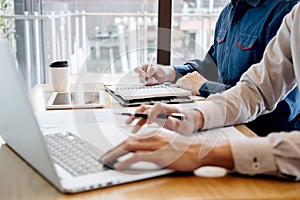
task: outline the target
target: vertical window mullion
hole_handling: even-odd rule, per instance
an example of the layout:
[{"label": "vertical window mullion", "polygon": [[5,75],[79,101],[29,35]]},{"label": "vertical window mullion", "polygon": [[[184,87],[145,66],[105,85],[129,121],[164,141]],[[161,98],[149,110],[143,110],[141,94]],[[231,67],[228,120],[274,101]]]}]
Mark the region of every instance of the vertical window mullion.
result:
[{"label": "vertical window mullion", "polygon": [[166,65],[170,65],[171,55],[171,35],[172,7],[172,0],[159,0],[158,5],[158,26],[157,39],[158,37],[157,46],[157,63],[159,64]]}]

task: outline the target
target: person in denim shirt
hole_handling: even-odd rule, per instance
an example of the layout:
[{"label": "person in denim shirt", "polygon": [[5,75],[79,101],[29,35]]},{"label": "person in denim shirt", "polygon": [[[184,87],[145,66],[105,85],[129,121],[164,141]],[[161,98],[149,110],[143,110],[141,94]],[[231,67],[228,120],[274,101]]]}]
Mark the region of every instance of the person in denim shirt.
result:
[{"label": "person in denim shirt", "polygon": [[[146,85],[160,84],[167,81],[174,82],[177,80],[176,85],[186,89],[191,90],[194,95],[200,95],[206,97],[212,94],[221,92],[235,85],[239,80],[242,74],[253,64],[257,63],[262,59],[264,50],[269,42],[275,35],[285,15],[289,13],[298,0],[232,0],[223,10],[220,15],[216,24],[214,39],[214,43],[203,60],[196,59],[188,62],[183,65],[167,66],[152,66],[148,69],[147,63],[134,69],[139,75],[140,81],[145,83],[145,77],[148,77]],[[284,100],[280,102],[275,110],[271,113],[258,117],[255,121],[245,124],[259,135],[266,135],[271,132],[278,131],[288,131],[300,129],[300,98],[298,88],[293,89]]]}]

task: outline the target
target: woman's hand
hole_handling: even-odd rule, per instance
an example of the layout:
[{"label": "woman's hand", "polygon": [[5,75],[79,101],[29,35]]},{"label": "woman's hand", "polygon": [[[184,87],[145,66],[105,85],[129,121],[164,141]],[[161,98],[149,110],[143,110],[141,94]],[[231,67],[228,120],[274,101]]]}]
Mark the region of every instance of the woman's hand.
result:
[{"label": "woman's hand", "polygon": [[153,85],[162,84],[166,82],[171,82],[175,80],[176,74],[175,70],[173,67],[169,66],[153,65],[149,66],[148,64],[143,64],[142,66],[138,67],[137,66],[134,70],[138,75],[140,83],[147,85]]},{"label": "woman's hand", "polygon": [[197,135],[190,137],[186,137],[164,129],[161,131],[155,131],[145,134],[140,135],[137,137],[131,137],[114,148],[105,153],[100,160],[103,164],[111,163],[121,157],[130,153],[130,157],[115,164],[113,167],[118,170],[127,169],[133,164],[142,161],[150,162],[154,163],[162,168],[168,168],[179,171],[192,171],[202,166],[210,165],[224,167],[228,169],[233,169],[233,162],[231,150],[228,141],[220,138],[213,146],[207,146],[203,138],[197,140]]},{"label": "woman's hand", "polygon": [[[201,112],[194,110],[189,110],[181,112],[178,108],[165,104],[158,102],[154,106],[144,105],[139,107],[136,111],[136,113],[142,112],[148,114],[148,118],[146,119],[140,117],[132,130],[133,133],[136,133],[145,123],[150,124],[155,122],[161,126],[170,130],[174,131],[183,135],[190,135],[197,130],[202,128],[204,121]],[[160,119],[156,117],[160,114],[171,114],[174,113],[180,113],[184,114],[184,119],[182,120],[170,116],[166,119]],[[129,117],[126,122],[127,124],[131,124],[137,117]]]}]

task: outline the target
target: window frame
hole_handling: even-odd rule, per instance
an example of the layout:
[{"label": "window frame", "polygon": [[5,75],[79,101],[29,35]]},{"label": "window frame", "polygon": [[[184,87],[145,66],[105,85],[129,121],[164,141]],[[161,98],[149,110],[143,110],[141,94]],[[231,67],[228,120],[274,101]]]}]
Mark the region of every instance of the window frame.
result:
[{"label": "window frame", "polygon": [[168,65],[170,65],[171,57],[171,39],[172,19],[172,0],[159,0],[158,3],[158,22],[157,43],[157,64]]}]

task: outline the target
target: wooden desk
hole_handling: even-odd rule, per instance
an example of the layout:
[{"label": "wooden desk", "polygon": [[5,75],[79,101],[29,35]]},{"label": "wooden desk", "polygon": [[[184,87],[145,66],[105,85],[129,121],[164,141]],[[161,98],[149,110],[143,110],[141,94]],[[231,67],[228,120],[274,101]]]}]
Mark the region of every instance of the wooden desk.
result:
[{"label": "wooden desk", "polygon": [[[300,183],[287,182],[271,179],[266,179],[266,177],[247,177],[238,175],[228,174],[222,177],[212,178],[197,177],[192,173],[177,173],[141,181],[134,182],[77,194],[69,195],[61,194],[51,185],[31,168],[11,150],[6,145],[2,145],[0,151],[0,175],[1,179],[0,194],[0,199],[28,199],[32,200],[37,199],[57,199],[61,200],[66,199],[245,199],[300,199]],[[244,125],[236,127],[248,135],[253,135]],[[40,95],[31,93],[32,97],[36,97]],[[33,90],[38,90],[46,87],[40,87]]]}]

